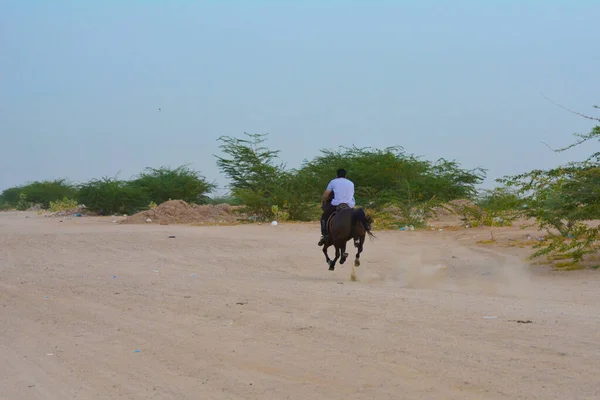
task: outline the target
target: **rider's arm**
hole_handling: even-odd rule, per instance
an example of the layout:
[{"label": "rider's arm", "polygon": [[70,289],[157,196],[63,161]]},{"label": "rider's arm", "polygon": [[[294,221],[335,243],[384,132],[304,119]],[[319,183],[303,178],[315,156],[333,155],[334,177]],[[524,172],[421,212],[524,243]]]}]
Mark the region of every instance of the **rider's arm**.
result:
[{"label": "rider's arm", "polygon": [[330,181],[323,194],[323,201],[328,201],[331,194],[333,190],[333,181],[334,180]]}]

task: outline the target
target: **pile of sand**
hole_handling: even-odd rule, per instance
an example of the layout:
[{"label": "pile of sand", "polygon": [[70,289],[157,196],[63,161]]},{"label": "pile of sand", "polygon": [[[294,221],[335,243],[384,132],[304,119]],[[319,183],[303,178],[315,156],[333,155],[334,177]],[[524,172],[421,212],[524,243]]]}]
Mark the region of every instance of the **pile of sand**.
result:
[{"label": "pile of sand", "polygon": [[237,218],[234,212],[234,208],[226,204],[214,205],[191,205],[184,201],[180,200],[170,200],[159,205],[153,209],[144,211],[128,217],[120,223],[127,224],[144,224],[148,223],[159,224],[229,224],[237,222]]}]

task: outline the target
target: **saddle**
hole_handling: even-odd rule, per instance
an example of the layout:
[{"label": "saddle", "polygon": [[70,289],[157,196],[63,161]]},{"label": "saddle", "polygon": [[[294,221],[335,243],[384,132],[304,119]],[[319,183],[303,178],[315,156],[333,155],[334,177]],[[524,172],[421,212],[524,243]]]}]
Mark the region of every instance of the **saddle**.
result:
[{"label": "saddle", "polygon": [[336,212],[344,209],[350,208],[348,204],[344,203],[342,203],[337,206],[336,207]]},{"label": "saddle", "polygon": [[336,210],[330,215],[327,221],[326,226],[329,227],[332,220],[335,215],[341,211],[351,209],[349,205],[345,203],[342,203],[337,206],[336,205]]}]

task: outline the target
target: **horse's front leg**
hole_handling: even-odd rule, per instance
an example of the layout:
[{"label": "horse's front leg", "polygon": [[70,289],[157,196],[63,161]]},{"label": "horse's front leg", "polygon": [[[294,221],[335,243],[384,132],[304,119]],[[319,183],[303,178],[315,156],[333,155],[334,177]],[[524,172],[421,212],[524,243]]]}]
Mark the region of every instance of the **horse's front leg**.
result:
[{"label": "horse's front leg", "polygon": [[329,270],[332,271],[335,269],[335,265],[340,256],[340,248],[336,246],[335,247],[335,258],[332,260],[328,262],[329,266]]},{"label": "horse's front leg", "polygon": [[362,252],[365,239],[365,235],[364,234],[355,239],[355,246],[358,250],[356,256],[354,266],[355,264],[355,268],[360,266],[360,261],[359,259]]},{"label": "horse's front leg", "polygon": [[327,250],[330,245],[326,243],[323,245],[322,252],[324,253],[326,260],[327,264],[330,265],[331,265],[331,259],[329,258]]}]

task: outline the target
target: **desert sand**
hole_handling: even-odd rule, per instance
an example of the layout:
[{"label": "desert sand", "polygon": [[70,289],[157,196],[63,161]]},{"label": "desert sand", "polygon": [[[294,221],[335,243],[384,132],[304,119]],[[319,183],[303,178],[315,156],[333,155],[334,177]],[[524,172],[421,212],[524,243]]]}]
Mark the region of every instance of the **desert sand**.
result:
[{"label": "desert sand", "polygon": [[[331,273],[317,244],[319,233],[317,224],[203,226],[113,223],[114,217],[48,218],[32,213],[0,212],[0,398],[15,400],[40,399],[439,399],[600,399],[600,279],[597,271],[554,272],[526,262],[527,248],[478,245],[488,235],[484,229],[429,231],[379,231],[374,242],[367,240],[355,282],[350,280],[354,248],[348,262]],[[502,235],[524,236],[525,230],[502,230]]]}]

